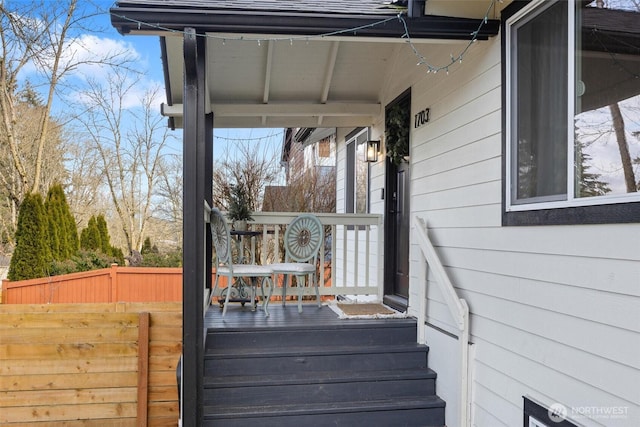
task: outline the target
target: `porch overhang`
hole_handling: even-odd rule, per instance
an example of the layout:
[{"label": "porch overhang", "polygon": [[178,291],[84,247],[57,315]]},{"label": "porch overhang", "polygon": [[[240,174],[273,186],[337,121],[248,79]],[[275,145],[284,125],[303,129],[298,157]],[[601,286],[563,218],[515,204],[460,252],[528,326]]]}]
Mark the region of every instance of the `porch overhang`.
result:
[{"label": "porch overhang", "polygon": [[[190,1],[130,0],[120,1],[111,10],[112,25],[122,34],[143,34],[160,36],[167,100],[162,110],[172,128],[183,128],[183,85],[184,67],[183,36],[186,28],[193,28],[198,36],[206,39],[206,111],[215,114],[215,128],[346,127],[371,126],[381,113],[381,90],[399,71],[394,60],[411,50],[406,33],[415,47],[453,43],[453,47],[462,49],[471,39],[483,40],[498,34],[499,20],[476,17],[425,15],[409,18],[406,13],[384,7],[382,0],[365,0],[361,2],[289,2],[275,1],[255,2]],[[304,3],[315,3],[315,10],[305,10]]]}]

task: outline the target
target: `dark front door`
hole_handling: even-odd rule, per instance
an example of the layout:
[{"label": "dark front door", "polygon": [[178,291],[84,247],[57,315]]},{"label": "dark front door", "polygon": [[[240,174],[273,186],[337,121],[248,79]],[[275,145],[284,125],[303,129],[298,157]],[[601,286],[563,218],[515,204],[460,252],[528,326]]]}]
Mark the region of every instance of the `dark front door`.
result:
[{"label": "dark front door", "polygon": [[385,302],[395,308],[406,309],[409,293],[409,257],[410,225],[410,190],[409,163],[404,162],[398,165],[389,163],[387,169],[388,174],[385,221],[386,225],[385,250]]},{"label": "dark front door", "polygon": [[410,94],[408,91],[393,102],[389,104],[385,110],[385,128],[387,153],[385,177],[385,254],[384,269],[385,291],[384,302],[397,309],[404,310],[408,307],[409,287],[409,253],[410,231],[410,165],[409,161],[410,109]]}]

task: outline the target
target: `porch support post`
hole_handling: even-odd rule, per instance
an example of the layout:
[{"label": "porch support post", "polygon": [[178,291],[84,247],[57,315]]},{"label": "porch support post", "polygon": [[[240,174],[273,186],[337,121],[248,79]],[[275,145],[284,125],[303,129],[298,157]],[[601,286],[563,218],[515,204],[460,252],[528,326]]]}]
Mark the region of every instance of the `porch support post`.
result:
[{"label": "porch support post", "polygon": [[[205,115],[204,144],[205,151],[202,155],[204,163],[204,185],[205,191],[204,198],[210,207],[213,207],[212,197],[213,189],[213,184],[212,180],[213,174],[213,132],[214,116],[212,112]],[[210,226],[207,222],[205,237],[205,249],[204,270],[206,287],[209,291],[209,298],[211,297],[212,285],[212,239]],[[203,61],[206,59],[205,50],[205,43],[200,43],[198,47],[202,47],[202,54],[200,55]],[[207,86],[203,81],[203,87]]]},{"label": "porch support post", "polygon": [[207,157],[206,153],[211,146],[211,142],[207,143],[207,122],[205,108],[206,91],[205,84],[204,38],[197,36],[194,29],[186,28],[184,32],[184,88],[183,175],[183,309],[182,418],[182,426],[200,426],[203,420],[202,404],[203,398],[204,347],[203,324],[203,304],[206,264],[206,256],[207,252],[204,213],[204,201],[211,199],[211,192],[206,196],[207,189],[211,188],[207,181]]}]

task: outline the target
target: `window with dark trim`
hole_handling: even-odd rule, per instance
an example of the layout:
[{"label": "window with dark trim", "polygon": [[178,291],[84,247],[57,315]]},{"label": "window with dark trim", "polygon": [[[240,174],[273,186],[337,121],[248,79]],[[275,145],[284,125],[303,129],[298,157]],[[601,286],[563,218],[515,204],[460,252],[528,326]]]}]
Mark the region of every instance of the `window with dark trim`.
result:
[{"label": "window with dark trim", "polygon": [[537,1],[515,2],[504,10],[503,52],[504,160],[504,225],[517,225],[640,222],[640,88],[640,12],[632,0],[622,0],[615,3],[616,9],[607,9],[582,1]]},{"label": "window with dark trim", "polygon": [[364,128],[360,128],[348,135],[346,139],[345,199],[345,213],[368,213],[369,164],[365,160],[366,141],[368,140],[368,129]]}]

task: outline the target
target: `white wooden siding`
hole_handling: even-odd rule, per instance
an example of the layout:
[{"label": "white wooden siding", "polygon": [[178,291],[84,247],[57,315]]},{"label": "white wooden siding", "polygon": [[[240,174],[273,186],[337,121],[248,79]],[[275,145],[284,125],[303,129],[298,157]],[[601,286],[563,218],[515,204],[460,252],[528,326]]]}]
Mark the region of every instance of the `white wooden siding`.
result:
[{"label": "white wooden siding", "polygon": [[[338,227],[337,232],[340,238],[336,240],[337,252],[336,257],[335,286],[356,286],[360,287],[375,286],[378,275],[378,241],[376,233],[369,232],[369,245],[366,244],[367,238],[365,230],[346,230],[342,227]],[[354,129],[337,129],[337,173],[336,186],[337,190],[336,205],[337,213],[345,213],[346,157],[345,136]],[[384,186],[384,175],[379,172],[376,178],[372,173],[371,178],[376,182],[381,182]],[[376,209],[370,209],[370,213],[381,213],[379,204],[371,200],[371,206],[376,206]],[[341,257],[341,253],[347,253],[347,257]],[[357,264],[353,262],[354,258],[358,260]],[[368,269],[366,263],[368,258],[369,262]],[[377,299],[378,294],[371,297]],[[354,256],[356,249],[358,256]]]},{"label": "white wooden siding", "polygon": [[[522,425],[523,396],[528,395],[547,405],[558,402],[568,407],[628,407],[627,417],[611,419],[576,417],[575,421],[586,426],[640,426],[640,239],[640,224],[516,227],[501,227],[502,163],[500,42],[500,37],[473,45],[462,64],[453,66],[449,73],[427,74],[416,70],[414,57],[399,52],[393,67],[396,77],[382,93],[383,106],[411,86],[413,113],[427,107],[431,109],[431,121],[411,134],[412,213],[427,219],[431,237],[460,295],[468,301],[471,312],[471,331],[476,355],[472,407],[474,425],[485,427]],[[427,300],[428,322],[451,333],[457,333],[441,296],[429,274]],[[430,364],[437,371],[449,372],[456,358],[435,357],[435,353],[449,350],[431,345]],[[372,207],[384,206],[376,200],[383,185],[382,164],[372,168]],[[410,298],[416,298],[418,283],[418,250],[414,244],[411,250],[411,281]],[[429,58],[443,62],[459,47],[442,45],[429,49]],[[441,384],[436,387],[445,400],[455,401],[457,394]],[[455,415],[447,408],[448,425],[456,425]],[[383,123],[379,122],[373,132],[383,132]]]}]

